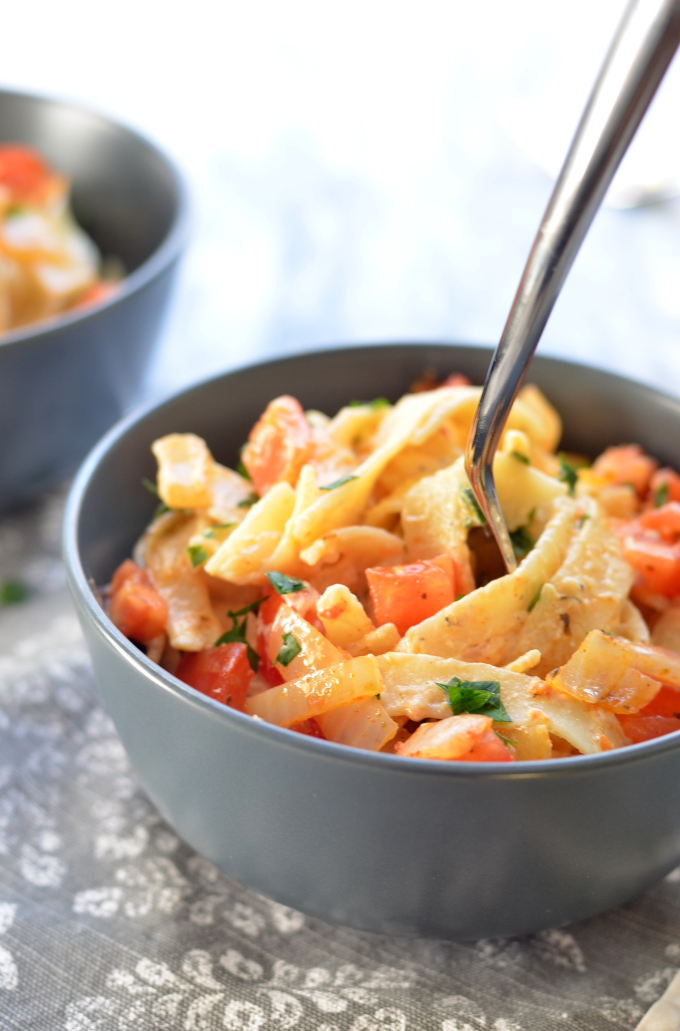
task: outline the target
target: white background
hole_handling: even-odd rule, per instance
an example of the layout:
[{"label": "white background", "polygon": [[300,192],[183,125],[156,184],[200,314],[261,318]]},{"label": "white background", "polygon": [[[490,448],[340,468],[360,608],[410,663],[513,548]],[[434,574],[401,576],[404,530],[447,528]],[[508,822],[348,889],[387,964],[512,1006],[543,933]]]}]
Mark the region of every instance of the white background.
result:
[{"label": "white background", "polygon": [[[253,357],[344,341],[419,339],[497,341],[551,185],[623,8],[622,0],[576,0],[560,5],[542,0],[412,0],[345,0],[328,4],[320,0],[185,0],[181,3],[121,0],[111,6],[82,0],[25,0],[3,9],[1,85],[83,102],[142,130],[174,156],[188,178],[194,206],[194,233],[152,376],[152,392],[163,391]],[[680,206],[673,200],[625,209],[608,206],[599,214],[546,330],[540,349],[615,368],[680,393]],[[617,189],[675,191],[680,177],[678,120],[680,68],[674,66],[621,174]]]}]

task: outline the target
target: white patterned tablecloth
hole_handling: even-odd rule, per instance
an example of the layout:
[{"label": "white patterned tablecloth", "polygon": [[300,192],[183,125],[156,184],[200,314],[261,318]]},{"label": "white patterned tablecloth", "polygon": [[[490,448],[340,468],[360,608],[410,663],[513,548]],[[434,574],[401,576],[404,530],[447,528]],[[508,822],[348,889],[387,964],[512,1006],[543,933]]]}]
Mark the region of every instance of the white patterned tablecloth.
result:
[{"label": "white patterned tablecloth", "polygon": [[471,944],[381,937],[326,925],[239,886],[179,840],[140,790],[112,725],[99,702],[90,664],[63,577],[58,541],[62,496],[57,494],[28,511],[0,522],[0,578],[20,576],[32,591],[26,602],[0,609],[0,1031],[286,1031],[555,1031],[632,1031],[645,1010],[662,994],[680,964],[680,876],[673,874],[630,904],[580,924],[517,939],[486,940]]}]

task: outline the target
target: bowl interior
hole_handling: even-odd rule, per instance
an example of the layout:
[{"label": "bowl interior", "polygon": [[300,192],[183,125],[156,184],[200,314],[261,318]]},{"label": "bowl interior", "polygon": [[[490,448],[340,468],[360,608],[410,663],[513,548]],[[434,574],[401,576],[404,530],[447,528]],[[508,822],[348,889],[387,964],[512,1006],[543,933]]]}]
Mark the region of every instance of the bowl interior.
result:
[{"label": "bowl interior", "polygon": [[[141,485],[144,478],[155,479],[155,463],[149,448],[155,438],[171,432],[194,432],[204,437],[217,460],[233,467],[238,462],[239,450],[255,421],[271,398],[287,392],[297,397],[305,408],[317,408],[331,415],[347,401],[385,396],[395,401],[428,369],[443,376],[455,371],[466,373],[474,382],[482,384],[492,352],[489,348],[465,345],[404,343],[335,349],[289,357],[238,370],[201,383],[113,430],[91,457],[84,472],[78,529],[78,546],[85,576],[100,584],[107,581],[116,565],[127,555],[149,519],[156,502]],[[564,419],[563,447],[594,456],[609,444],[639,442],[664,464],[680,464],[676,442],[680,437],[680,402],[647,387],[603,371],[549,358],[536,358],[527,379],[539,385]]]},{"label": "bowl interior", "polygon": [[0,91],[0,141],[25,143],[37,148],[54,167],[72,179],[72,204],[76,219],[97,244],[104,256],[119,258],[129,276],[160,247],[176,220],[180,204],[180,187],[174,171],[160,152],[136,133],[96,113],[50,99]]}]

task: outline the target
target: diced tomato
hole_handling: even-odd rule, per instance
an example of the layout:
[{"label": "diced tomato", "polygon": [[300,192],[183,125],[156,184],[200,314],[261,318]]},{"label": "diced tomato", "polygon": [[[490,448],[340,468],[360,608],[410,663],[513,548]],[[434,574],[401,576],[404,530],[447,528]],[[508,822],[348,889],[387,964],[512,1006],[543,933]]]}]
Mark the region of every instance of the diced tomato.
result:
[{"label": "diced tomato", "polygon": [[232,642],[193,653],[183,653],[174,675],[202,693],[240,711],[243,711],[247,693],[253,674],[248,658],[246,645],[241,642]]},{"label": "diced tomato", "polygon": [[148,573],[131,559],[125,559],[116,569],[111,580],[110,587],[111,594],[117,592],[125,581],[130,579],[140,583],[149,583]]},{"label": "diced tomato", "polygon": [[502,742],[493,730],[489,730],[472,748],[467,754],[460,757],[460,761],[483,762],[502,762],[513,761],[513,755],[509,748]]},{"label": "diced tomato", "polygon": [[[369,568],[366,572],[376,624],[394,623],[402,635],[412,626],[433,615],[445,606],[451,604],[455,598],[455,575],[453,563],[449,556],[443,556],[435,560],[422,560],[399,566]],[[446,567],[450,562],[450,573]]]},{"label": "diced tomato", "polygon": [[619,716],[618,718],[624,733],[633,744],[659,737],[680,730],[680,719],[658,715],[652,715],[644,716],[640,714],[628,716]]},{"label": "diced tomato", "polygon": [[41,203],[45,199],[53,174],[38,153],[30,147],[19,144],[8,144],[0,146],[0,185],[9,192],[11,204]]},{"label": "diced tomato", "polygon": [[680,719],[680,691],[674,688],[667,686],[662,686],[654,698],[642,709],[636,715],[641,717],[652,716],[660,716]]},{"label": "diced tomato", "polygon": [[242,460],[260,497],[275,484],[282,481],[294,484],[302,467],[309,458],[312,448],[312,433],[311,428],[298,401],[292,397],[285,395],[272,401],[254,427],[242,454]]},{"label": "diced tomato", "polygon": [[639,445],[632,444],[608,448],[593,462],[592,471],[612,484],[631,484],[641,498],[647,491],[652,477],[658,466],[657,461],[645,454]]},{"label": "diced tomato", "polygon": [[514,760],[513,752],[498,737],[493,728],[491,717],[464,713],[429,723],[422,723],[407,740],[395,746],[395,752],[405,757],[480,762],[498,761],[503,762]]},{"label": "diced tomato", "polygon": [[426,370],[424,374],[410,386],[410,393],[426,392],[444,386],[467,386],[471,385],[470,379],[463,374],[458,372],[450,374],[442,381],[434,370]]},{"label": "diced tomato", "polygon": [[673,597],[680,593],[680,544],[669,543],[651,535],[645,535],[641,532],[623,532],[622,537],[623,552],[626,559],[638,573],[645,588],[653,593],[669,597]]},{"label": "diced tomato", "polygon": [[112,296],[117,291],[117,283],[101,281],[95,281],[78,299],[72,307],[84,307],[93,306],[102,302]]},{"label": "diced tomato", "polygon": [[656,470],[651,479],[649,486],[649,490],[653,502],[661,491],[666,496],[666,500],[671,501],[680,502],[680,475],[671,468],[661,468]]},{"label": "diced tomato", "polygon": [[680,536],[680,501],[669,501],[659,507],[647,510],[638,517],[637,523],[645,529],[655,531],[668,541],[676,541]]},{"label": "diced tomato", "polygon": [[168,609],[165,601],[152,585],[147,572],[128,559],[119,566],[112,579],[109,612],[111,620],[125,636],[146,645],[165,631],[168,615]]},{"label": "diced tomato", "polygon": [[470,379],[464,374],[457,372],[449,375],[444,381],[443,386],[451,387],[454,386],[468,386],[472,385]]},{"label": "diced tomato", "polygon": [[317,721],[313,718],[308,719],[293,725],[290,729],[301,734],[323,740],[327,740],[322,730]]}]

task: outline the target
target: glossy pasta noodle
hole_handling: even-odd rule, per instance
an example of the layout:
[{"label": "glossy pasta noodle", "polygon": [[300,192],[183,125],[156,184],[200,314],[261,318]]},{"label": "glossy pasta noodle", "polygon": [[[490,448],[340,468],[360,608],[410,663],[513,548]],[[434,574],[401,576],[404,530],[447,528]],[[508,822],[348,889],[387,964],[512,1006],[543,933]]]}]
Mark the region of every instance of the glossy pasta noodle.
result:
[{"label": "glossy pasta noodle", "polygon": [[203,440],[189,433],[170,435],[154,442],[160,508],[129,559],[117,570],[105,596],[112,621],[168,671],[206,695],[269,723],[345,745],[417,758],[470,761],[544,760],[604,751],[680,730],[680,478],[633,444],[610,448],[593,463],[559,453],[560,417],[536,387],[525,387],[514,405],[493,466],[497,491],[519,560],[517,571],[507,575],[464,472],[463,452],[481,389],[455,375],[439,387],[412,391],[393,405],[382,399],[348,405],[331,418],[284,396],[272,401],[250,433],[238,472],[216,463]]}]

